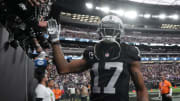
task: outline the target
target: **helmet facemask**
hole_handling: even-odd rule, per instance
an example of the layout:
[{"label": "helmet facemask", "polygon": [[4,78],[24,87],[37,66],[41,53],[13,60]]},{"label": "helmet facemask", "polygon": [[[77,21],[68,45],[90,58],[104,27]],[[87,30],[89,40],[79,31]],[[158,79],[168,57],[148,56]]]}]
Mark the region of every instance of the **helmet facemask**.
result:
[{"label": "helmet facemask", "polygon": [[119,58],[120,57],[121,47],[119,41],[120,37],[124,32],[123,24],[120,18],[116,17],[118,16],[109,15],[109,16],[104,17],[99,25],[98,30],[99,36],[100,34],[101,41],[97,44],[96,45],[94,50],[95,52],[95,56],[98,60],[107,59],[114,60]]},{"label": "helmet facemask", "polygon": [[122,24],[120,19],[120,22],[116,22],[112,20],[113,21],[110,20],[108,21],[102,21],[99,25],[98,32],[100,36],[100,37],[103,41],[104,39],[113,40],[120,39],[120,37],[124,32],[123,24]]}]

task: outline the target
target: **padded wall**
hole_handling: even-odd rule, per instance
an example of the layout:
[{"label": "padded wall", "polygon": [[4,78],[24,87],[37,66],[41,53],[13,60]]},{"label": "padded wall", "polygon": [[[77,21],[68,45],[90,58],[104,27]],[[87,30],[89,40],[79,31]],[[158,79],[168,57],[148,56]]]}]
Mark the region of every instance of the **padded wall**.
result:
[{"label": "padded wall", "polygon": [[29,59],[20,47],[19,47],[16,49],[15,49],[10,46],[5,48],[3,47],[8,46],[4,44],[7,42],[8,38],[8,33],[5,28],[2,27],[2,25],[0,25],[0,101],[33,101],[33,99],[34,93],[33,95],[34,88],[36,84],[36,80],[33,78],[34,66],[32,60]]}]

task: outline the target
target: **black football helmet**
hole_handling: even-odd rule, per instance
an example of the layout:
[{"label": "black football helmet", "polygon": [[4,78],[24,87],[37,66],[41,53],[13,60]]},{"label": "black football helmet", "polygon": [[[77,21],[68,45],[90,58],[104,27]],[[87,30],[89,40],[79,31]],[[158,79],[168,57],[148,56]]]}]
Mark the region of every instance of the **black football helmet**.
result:
[{"label": "black football helmet", "polygon": [[98,44],[97,43],[94,49],[95,55],[95,56],[98,60],[107,59],[113,60],[119,58],[120,56],[121,49],[120,44],[120,42],[116,40],[119,40],[121,35],[124,34],[124,27],[122,22],[120,18],[116,16],[112,15],[108,15],[103,18],[102,19],[100,23],[98,28],[98,32],[100,36],[101,40]]},{"label": "black football helmet", "polygon": [[98,32],[100,36],[101,39],[110,39],[114,40],[115,39],[119,39],[122,34],[123,36],[124,32],[124,26],[122,21],[118,16],[112,15],[107,15],[109,16],[105,16],[104,19],[103,17],[98,27]]}]

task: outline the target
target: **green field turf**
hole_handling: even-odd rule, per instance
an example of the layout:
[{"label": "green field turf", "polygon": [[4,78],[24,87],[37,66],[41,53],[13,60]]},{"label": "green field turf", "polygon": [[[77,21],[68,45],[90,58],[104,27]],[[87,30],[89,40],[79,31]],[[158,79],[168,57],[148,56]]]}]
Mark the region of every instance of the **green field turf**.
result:
[{"label": "green field turf", "polygon": [[173,88],[173,92],[180,92],[180,88]]},{"label": "green field turf", "polygon": [[[180,87],[174,88],[173,86],[173,93],[180,93]],[[148,90],[149,93],[154,92],[159,92],[158,89],[151,89],[153,90]],[[134,92],[131,91],[128,93],[132,94]]]},{"label": "green field turf", "polygon": [[[173,92],[180,92],[180,87],[176,87],[178,88],[173,88]],[[152,89],[152,91],[150,90],[147,91],[149,92],[158,92],[158,89]]]},{"label": "green field turf", "polygon": [[[161,101],[158,96],[158,91],[159,93],[158,89],[154,89],[151,91],[152,90],[148,90],[150,101]],[[173,88],[173,101],[180,101],[180,87],[176,87],[178,88]],[[129,101],[137,101],[136,98],[136,93],[135,93],[131,91],[129,93]],[[60,101],[70,101],[70,98],[66,99]],[[77,97],[75,101],[81,101],[81,99],[77,99]],[[88,97],[88,101],[91,101],[89,99]]]}]

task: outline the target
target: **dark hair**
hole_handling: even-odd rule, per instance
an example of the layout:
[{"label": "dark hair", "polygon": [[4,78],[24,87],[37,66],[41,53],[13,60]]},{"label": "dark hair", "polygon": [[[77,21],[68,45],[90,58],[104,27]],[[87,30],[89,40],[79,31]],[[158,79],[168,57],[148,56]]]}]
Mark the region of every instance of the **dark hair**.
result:
[{"label": "dark hair", "polygon": [[41,67],[42,68],[36,68],[35,71],[35,77],[38,81],[39,84],[45,76],[45,69]]},{"label": "dark hair", "polygon": [[48,83],[53,80],[54,81],[53,79],[49,79],[48,82]]}]

